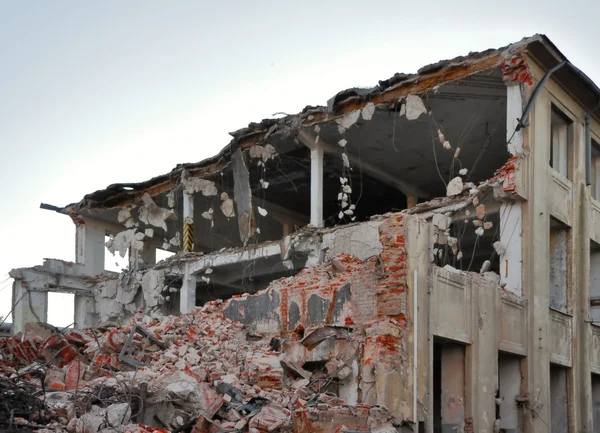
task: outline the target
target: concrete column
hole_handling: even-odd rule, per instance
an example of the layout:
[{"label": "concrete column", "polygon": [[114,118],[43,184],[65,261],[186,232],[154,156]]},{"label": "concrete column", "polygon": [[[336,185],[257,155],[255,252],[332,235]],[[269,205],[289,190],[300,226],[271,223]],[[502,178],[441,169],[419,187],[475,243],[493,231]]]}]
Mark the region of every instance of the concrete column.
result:
[{"label": "concrete column", "polygon": [[76,263],[84,264],[84,272],[88,275],[97,275],[103,272],[105,267],[104,259],[105,257],[105,229],[87,220],[82,224],[77,225],[76,230]]},{"label": "concrete column", "polygon": [[466,361],[465,419],[472,424],[471,430],[477,432],[493,431],[493,425],[496,418],[496,406],[495,399],[498,386],[497,349],[496,327],[498,322],[496,318],[496,304],[498,296],[498,290],[496,284],[486,281],[482,276],[473,276],[471,282],[471,310],[469,314],[471,318],[471,327],[473,334],[473,343],[465,347]]},{"label": "concrete column", "polygon": [[[412,392],[410,405],[413,413],[412,420],[417,417],[418,421],[423,422],[427,425],[432,425],[432,421],[427,418],[428,414],[433,412],[432,408],[433,404],[429,402],[429,386],[434,373],[429,369],[433,367],[432,356],[429,351],[433,349],[433,337],[430,333],[429,326],[430,313],[428,311],[430,302],[428,270],[430,266],[427,252],[429,244],[429,236],[428,223],[417,217],[405,217],[405,241],[412,251],[419,251],[419,254],[409,254],[407,261],[408,302],[407,306],[409,321],[409,338],[407,338],[407,352],[413,355],[408,357],[409,366],[413,374],[407,384]],[[416,388],[416,403],[414,392]]]},{"label": "concrete column", "polygon": [[183,283],[180,294],[180,310],[181,314],[189,313],[195,308],[196,294],[196,276],[189,273],[186,263],[186,271],[183,278]]},{"label": "concrete column", "polygon": [[323,147],[317,143],[310,149],[311,167],[311,217],[310,221],[313,226],[318,227],[323,227],[323,184],[324,162],[324,156]]},{"label": "concrete column", "polygon": [[94,299],[92,296],[75,295],[74,315],[75,317],[75,328],[79,329],[96,326],[95,306]]},{"label": "concrete column", "polygon": [[446,344],[442,346],[441,361],[441,393],[441,405],[442,433],[447,433],[460,432],[464,431],[465,411],[465,350],[463,346],[456,344]]},{"label": "concrete column", "polygon": [[526,411],[524,431],[528,433],[547,433],[550,417],[550,392],[548,380],[550,375],[549,330],[549,263],[548,259],[550,226],[549,219],[550,206],[548,188],[551,183],[549,166],[550,126],[550,100],[547,92],[542,90],[537,97],[530,122],[530,126],[526,130],[527,136],[534,138],[529,144],[531,154],[522,161],[523,165],[528,164],[528,201],[523,204],[524,259],[523,286],[528,301],[528,355],[524,362],[524,371],[525,389],[530,400],[529,404],[536,409],[537,416],[531,411]]},{"label": "concrete column", "polygon": [[13,317],[13,334],[23,331],[25,324],[31,322],[47,322],[47,311],[48,303],[47,292],[29,291],[26,288],[22,280],[15,280],[13,284],[13,295],[12,299]]},{"label": "concrete column", "polygon": [[182,230],[183,236],[183,252],[192,252],[194,249],[194,200],[193,195],[183,191],[183,226]]},{"label": "concrete column", "polygon": [[522,284],[522,267],[523,263],[522,232],[522,206],[520,202],[502,202],[500,209],[500,242],[506,251],[500,255],[500,269],[501,283],[504,287],[504,289],[519,296],[523,295]]}]

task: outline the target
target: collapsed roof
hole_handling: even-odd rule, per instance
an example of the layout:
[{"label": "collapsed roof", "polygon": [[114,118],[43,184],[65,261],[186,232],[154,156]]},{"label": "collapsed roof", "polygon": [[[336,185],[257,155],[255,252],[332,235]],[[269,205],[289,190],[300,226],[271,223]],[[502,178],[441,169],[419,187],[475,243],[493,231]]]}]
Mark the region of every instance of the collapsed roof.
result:
[{"label": "collapsed roof", "polygon": [[[386,116],[391,112],[400,110],[399,99],[411,94],[428,93],[431,99],[453,98],[452,92],[440,95],[434,92],[442,85],[497,68],[514,55],[527,52],[536,58],[544,68],[549,69],[564,61],[566,65],[554,74],[554,78],[566,87],[591,111],[600,105],[600,89],[582,72],[572,64],[568,60],[545,35],[535,35],[498,49],[491,49],[433,63],[420,68],[416,74],[397,73],[389,79],[379,81],[378,85],[369,89],[353,88],[340,91],[328,102],[328,106],[308,106],[298,114],[263,120],[231,133],[232,141],[216,155],[196,163],[179,164],[170,172],[142,182],[113,184],[104,189],[86,195],[81,201],[61,207],[45,206],[64,213],[78,213],[85,209],[106,208],[122,206],[129,202],[139,200],[143,194],[148,193],[152,196],[169,189],[179,182],[183,171],[188,170],[192,175],[209,178],[226,169],[230,165],[232,153],[238,148],[247,149],[253,145],[279,142],[289,152],[295,150],[292,144],[286,142],[285,138],[295,137],[300,130],[318,125],[325,125],[325,139],[334,142],[336,125],[347,124],[352,121],[352,117],[345,117],[357,110],[363,110],[373,104],[377,107],[375,118]],[[479,87],[484,78],[476,77],[471,80],[472,88]],[[362,142],[365,151],[378,150],[376,137],[374,148]],[[391,168],[379,165],[381,161],[373,160],[387,174]],[[414,169],[415,161],[411,161],[405,169]],[[482,98],[494,96],[486,94],[476,96]],[[350,144],[355,140],[347,139]],[[364,135],[358,134],[357,139]]]}]

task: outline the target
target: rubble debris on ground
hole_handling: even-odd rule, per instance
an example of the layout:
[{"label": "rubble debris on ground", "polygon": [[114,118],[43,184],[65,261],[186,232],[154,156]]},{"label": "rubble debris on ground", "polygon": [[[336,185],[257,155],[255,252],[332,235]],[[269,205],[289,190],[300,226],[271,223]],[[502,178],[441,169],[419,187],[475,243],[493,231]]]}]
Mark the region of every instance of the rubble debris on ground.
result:
[{"label": "rubble debris on ground", "polygon": [[59,331],[40,324],[29,323],[23,333],[0,341],[0,428],[26,428],[43,432],[91,433],[96,432],[190,432],[195,433],[296,431],[307,423],[322,419],[319,413],[331,408],[343,412],[359,413],[366,432],[373,426],[391,422],[391,415],[380,416],[385,407],[360,404],[351,406],[325,389],[329,381],[304,369],[299,361],[279,351],[284,345],[280,339],[250,336],[242,324],[229,320],[223,313],[224,302],[213,301],[189,314],[158,319],[144,316],[141,309],[128,325],[93,329]]}]

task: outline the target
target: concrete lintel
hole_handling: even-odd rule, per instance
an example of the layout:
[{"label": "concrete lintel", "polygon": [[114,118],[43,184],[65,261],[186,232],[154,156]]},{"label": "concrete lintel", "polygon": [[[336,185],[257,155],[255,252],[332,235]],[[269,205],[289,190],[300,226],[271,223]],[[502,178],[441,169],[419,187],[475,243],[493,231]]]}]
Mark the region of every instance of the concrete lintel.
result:
[{"label": "concrete lintel", "polygon": [[92,289],[92,283],[72,275],[57,273],[52,273],[48,270],[41,267],[35,268],[23,268],[10,270],[10,276],[18,281],[24,282],[29,290],[46,292],[48,291],[76,293],[86,295],[93,296]]}]

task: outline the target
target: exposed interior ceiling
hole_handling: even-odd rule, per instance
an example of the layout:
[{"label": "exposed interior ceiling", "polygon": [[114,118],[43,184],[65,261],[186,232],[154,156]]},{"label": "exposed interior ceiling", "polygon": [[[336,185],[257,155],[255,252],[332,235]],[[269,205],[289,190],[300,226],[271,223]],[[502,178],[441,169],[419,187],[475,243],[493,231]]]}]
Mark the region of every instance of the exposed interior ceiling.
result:
[{"label": "exposed interior ceiling", "polygon": [[[495,170],[503,165],[509,157],[506,145],[506,87],[502,80],[501,71],[497,68],[492,71],[476,74],[439,87],[421,96],[427,111],[414,120],[408,120],[401,105],[377,107],[371,120],[358,119],[348,130],[341,132],[336,121],[318,125],[318,141],[326,144],[323,190],[325,223],[329,226],[351,221],[354,216],[360,222],[374,215],[407,208],[407,193],[397,184],[413,186],[421,202],[445,194],[447,184],[463,167],[468,170],[463,179],[477,183],[493,176]],[[283,224],[287,222],[292,227],[302,227],[309,221],[311,168],[309,148],[300,141],[297,134],[274,133],[268,142],[277,150],[277,158],[264,166],[246,157],[254,206],[266,209],[267,215],[254,213],[259,232],[253,240],[257,242],[280,239],[284,234]],[[199,193],[195,195],[195,230],[196,250],[205,252],[241,246],[237,218],[226,218],[220,210],[223,192],[233,199],[234,178],[230,165],[211,177],[217,183],[218,195],[206,197]],[[155,228],[158,244],[175,237],[180,228],[179,220],[183,210],[180,190],[174,192],[176,219],[167,220],[167,233]],[[346,175],[352,188],[351,201],[356,207],[353,215],[339,218],[340,204],[338,197],[341,190],[340,179]],[[83,209],[80,214],[117,226],[118,208],[105,209]],[[167,193],[163,192],[153,198],[158,207],[168,207]],[[344,168],[342,153],[345,149],[349,158],[350,170]],[[451,145],[451,149],[444,148],[439,138],[440,131]],[[348,142],[344,149],[337,144],[343,139]],[[212,219],[204,218],[207,211],[212,212]],[[316,139],[316,133],[310,129],[311,136]],[[457,146],[461,150],[455,158]]]}]

